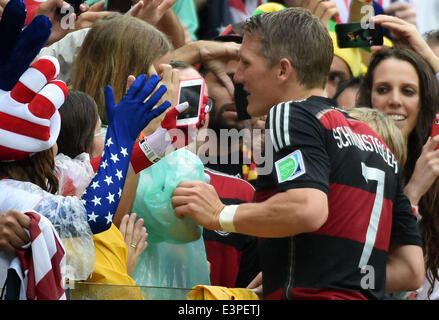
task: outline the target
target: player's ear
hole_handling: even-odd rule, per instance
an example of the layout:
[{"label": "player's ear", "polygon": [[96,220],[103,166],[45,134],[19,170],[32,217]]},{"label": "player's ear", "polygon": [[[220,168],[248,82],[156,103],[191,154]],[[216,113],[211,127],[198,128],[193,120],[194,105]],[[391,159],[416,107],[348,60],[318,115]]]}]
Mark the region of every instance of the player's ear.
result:
[{"label": "player's ear", "polygon": [[278,78],[281,80],[287,80],[292,76],[294,75],[295,77],[295,71],[290,61],[286,58],[281,58],[278,64]]}]

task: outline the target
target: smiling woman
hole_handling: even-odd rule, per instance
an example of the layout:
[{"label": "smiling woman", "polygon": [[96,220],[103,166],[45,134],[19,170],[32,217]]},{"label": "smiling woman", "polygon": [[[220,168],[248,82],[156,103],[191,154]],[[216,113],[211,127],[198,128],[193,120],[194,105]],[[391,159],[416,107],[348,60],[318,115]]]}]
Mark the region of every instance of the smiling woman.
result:
[{"label": "smiling woman", "polygon": [[[384,112],[392,118],[400,129],[408,136],[415,128],[420,108],[420,85],[416,70],[409,62],[393,58],[382,61],[376,68],[371,96],[371,101],[373,108],[377,109]],[[398,69],[398,74],[393,72]]]},{"label": "smiling woman", "polygon": [[382,111],[392,118],[407,138],[408,155],[404,170],[404,175],[406,186],[404,190],[414,208],[419,207],[419,212],[422,217],[421,223],[424,233],[425,250],[427,255],[426,264],[430,274],[431,280],[439,278],[438,270],[439,266],[439,243],[436,243],[439,235],[439,216],[436,211],[439,206],[439,182],[437,178],[439,174],[439,153],[434,153],[435,141],[429,141],[433,121],[439,110],[439,87],[432,68],[422,57],[412,50],[404,49],[393,49],[389,48],[378,51],[371,62],[363,83],[359,91],[357,105],[371,107]]}]

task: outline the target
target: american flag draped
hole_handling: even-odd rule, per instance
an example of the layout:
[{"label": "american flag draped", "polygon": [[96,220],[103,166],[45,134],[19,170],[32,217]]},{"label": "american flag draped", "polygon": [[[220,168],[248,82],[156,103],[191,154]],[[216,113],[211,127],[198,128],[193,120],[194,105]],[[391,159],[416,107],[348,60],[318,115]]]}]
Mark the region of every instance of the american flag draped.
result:
[{"label": "american flag draped", "polygon": [[[22,281],[19,281],[20,288],[12,288],[7,284],[6,299],[52,300],[66,300],[66,294],[64,285],[66,264],[65,250],[59,237],[53,226],[48,219],[35,212],[25,212],[30,218],[29,234],[30,243],[18,250],[16,250],[17,256],[11,263],[8,282],[12,283],[11,275],[15,272],[17,277]],[[11,297],[11,292],[15,292],[19,295],[16,297]]]}]

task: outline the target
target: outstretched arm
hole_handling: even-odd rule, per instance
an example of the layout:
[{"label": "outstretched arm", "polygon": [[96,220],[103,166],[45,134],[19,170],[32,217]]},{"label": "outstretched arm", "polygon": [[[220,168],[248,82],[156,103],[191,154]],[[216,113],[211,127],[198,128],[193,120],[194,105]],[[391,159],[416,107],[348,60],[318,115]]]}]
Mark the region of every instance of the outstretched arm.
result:
[{"label": "outstretched arm", "polygon": [[328,213],[327,195],[319,190],[310,188],[292,189],[277,194],[262,203],[247,203],[236,206],[225,206],[220,200],[214,188],[210,185],[197,181],[184,181],[173,191],[172,204],[176,212],[177,217],[181,218],[185,215],[189,216],[201,225],[212,230],[221,230],[251,235],[261,237],[285,237],[307,232],[317,231],[326,221]]},{"label": "outstretched arm", "polygon": [[226,72],[225,66],[228,60],[238,60],[238,53],[241,45],[237,43],[229,42],[199,40],[199,41],[192,42],[177,49],[172,52],[169,60],[177,60],[184,61],[192,65],[200,63],[214,73],[224,84],[232,97],[234,93],[234,86],[232,81]]},{"label": "outstretched arm", "polygon": [[104,152],[99,169],[96,175],[82,197],[87,213],[89,223],[93,233],[98,233],[104,231],[110,227],[119,203],[130,162],[131,154],[135,141],[142,130],[151,120],[159,115],[171,105],[168,101],[153,110],[154,107],[166,91],[164,84],[154,91],[160,80],[157,75],[153,75],[144,83],[147,75],[141,75],[134,82],[119,104],[115,104],[112,87],[107,86],[105,93],[107,113],[109,122],[106,138]]}]

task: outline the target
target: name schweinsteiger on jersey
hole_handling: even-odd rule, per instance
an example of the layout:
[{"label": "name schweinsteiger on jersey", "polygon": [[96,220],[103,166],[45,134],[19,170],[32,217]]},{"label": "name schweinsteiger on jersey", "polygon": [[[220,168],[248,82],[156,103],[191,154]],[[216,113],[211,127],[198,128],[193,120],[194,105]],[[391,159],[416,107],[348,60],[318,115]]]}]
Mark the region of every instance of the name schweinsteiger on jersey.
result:
[{"label": "name schweinsteiger on jersey", "polygon": [[[285,102],[273,107],[267,116],[266,128],[270,130],[274,165],[269,184],[278,192],[299,188],[316,188],[328,194],[329,208],[328,219],[322,227],[315,232],[277,239],[264,239],[261,243],[264,294],[266,298],[320,298],[360,299],[381,298],[385,290],[386,259],[389,245],[421,245],[421,239],[416,228],[416,218],[412,213],[409,201],[403,192],[402,176],[396,158],[381,138],[366,124],[350,117],[343,111],[332,106],[329,99],[314,96],[305,100]],[[374,273],[367,275],[374,281],[364,282],[365,270]],[[262,193],[268,190],[257,190]]]}]

